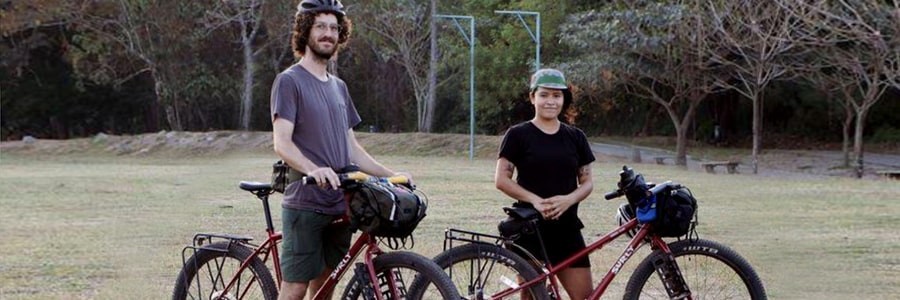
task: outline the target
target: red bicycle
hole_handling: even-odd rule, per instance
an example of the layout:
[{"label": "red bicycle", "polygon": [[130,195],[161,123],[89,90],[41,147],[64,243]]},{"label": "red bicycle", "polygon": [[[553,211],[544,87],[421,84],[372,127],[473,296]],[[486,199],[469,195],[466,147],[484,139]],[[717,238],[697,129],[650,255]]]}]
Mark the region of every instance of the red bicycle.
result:
[{"label": "red bicycle", "polygon": [[[642,224],[634,217],[633,212],[623,211],[624,203],[619,214],[627,214],[620,221],[621,225],[593,242],[558,265],[543,264],[531,253],[520,247],[510,238],[456,229],[448,229],[445,234],[445,251],[435,257],[435,261],[448,272],[464,299],[501,299],[519,296],[521,291],[527,291],[535,299],[562,299],[556,274],[581,258],[601,249],[612,241],[623,236],[632,236],[631,240],[587,299],[599,299],[607,289],[614,278],[642,245],[650,245],[652,252],[639,263],[625,287],[624,299],[767,299],[766,292],[760,279],[750,264],[735,251],[717,242],[698,238],[692,228],[685,239],[667,243],[654,229],[651,223]],[[647,186],[651,195],[663,195],[681,189],[681,185],[667,181],[660,184]],[[621,196],[627,191],[620,189],[605,196],[607,200]],[[527,254],[527,259],[510,251],[513,246]],[[540,216],[536,215],[525,222],[533,225]],[[453,246],[454,241],[463,241],[463,245]],[[634,172],[630,168],[624,167],[622,172]]]},{"label": "red bicycle", "polygon": [[[268,199],[273,192],[272,184],[241,181],[240,188],[253,194],[261,200],[265,217],[267,239],[260,244],[253,244],[251,237],[229,234],[199,233],[194,236],[192,245],[185,247],[182,252],[183,266],[176,281],[172,298],[177,300],[190,299],[263,299],[276,300],[282,276],[279,260],[278,246],[283,234],[274,230]],[[345,256],[315,295],[313,299],[324,299],[334,288],[355,259],[362,253],[362,261],[353,265],[353,276],[340,299],[459,299],[459,294],[445,272],[430,259],[416,253],[404,251],[384,252],[378,245],[378,238],[364,232],[358,236]],[[379,181],[400,184],[407,182],[406,177],[376,178],[360,172],[341,174],[342,186],[360,186],[356,183],[367,181]],[[345,227],[350,217],[337,218],[332,225]],[[354,192],[353,188],[344,188],[345,200],[349,201]],[[275,272],[274,280],[266,264],[270,260]],[[313,180],[304,180],[308,184],[314,184]],[[415,279],[416,285],[410,284]]]}]

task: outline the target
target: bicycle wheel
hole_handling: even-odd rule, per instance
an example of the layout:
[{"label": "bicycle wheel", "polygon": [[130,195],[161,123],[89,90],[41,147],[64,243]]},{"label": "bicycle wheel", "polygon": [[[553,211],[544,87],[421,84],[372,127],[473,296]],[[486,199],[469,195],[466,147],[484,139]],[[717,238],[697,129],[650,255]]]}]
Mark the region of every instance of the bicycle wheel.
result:
[{"label": "bicycle wheel", "polygon": [[375,299],[374,293],[380,293],[384,299],[392,299],[396,300],[403,299],[417,300],[422,299],[460,299],[459,295],[447,275],[431,260],[421,255],[415,253],[402,251],[394,251],[377,256],[373,261],[379,287],[374,287],[363,265],[359,265],[362,270],[355,272],[354,276],[348,284],[341,299]]},{"label": "bicycle wheel", "polygon": [[[277,287],[267,267],[258,257],[252,257],[253,250],[243,245],[224,241],[210,244],[198,249],[192,257],[186,262],[177,279],[173,295],[173,300],[198,299],[262,299],[273,300],[277,299],[278,293]],[[237,278],[231,289],[226,294],[223,290],[232,278]],[[249,266],[239,273],[241,263],[250,258]],[[209,249],[227,249],[227,251],[217,251]]]},{"label": "bicycle wheel", "polygon": [[[692,299],[746,299],[763,300],[767,298],[762,282],[748,262],[733,250],[724,245],[708,240],[682,240],[668,244],[686,283],[692,294]],[[626,285],[623,299],[668,299],[668,295],[662,281],[658,276],[651,280],[651,275],[655,273],[653,262],[661,253],[658,249],[640,263]]]},{"label": "bicycle wheel", "polygon": [[[517,277],[529,281],[539,277],[539,273],[533,266],[520,256],[507,249],[496,245],[477,243],[471,243],[452,248],[435,257],[434,261],[446,271],[464,299],[486,299],[502,291],[518,286]],[[531,294],[533,299],[548,299],[549,295],[545,283],[541,282],[532,286],[528,290]]]}]

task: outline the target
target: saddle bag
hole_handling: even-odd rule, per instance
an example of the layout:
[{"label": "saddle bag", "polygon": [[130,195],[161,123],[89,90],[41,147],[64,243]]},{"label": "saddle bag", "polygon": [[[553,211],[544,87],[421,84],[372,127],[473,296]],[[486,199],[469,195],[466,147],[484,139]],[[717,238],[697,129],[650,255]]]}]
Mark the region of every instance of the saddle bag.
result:
[{"label": "saddle bag", "polygon": [[541,219],[540,213],[535,209],[531,207],[504,207],[503,209],[507,216],[508,217],[498,223],[498,231],[500,236],[512,240],[516,240],[523,234],[533,234],[537,225],[537,221]]}]

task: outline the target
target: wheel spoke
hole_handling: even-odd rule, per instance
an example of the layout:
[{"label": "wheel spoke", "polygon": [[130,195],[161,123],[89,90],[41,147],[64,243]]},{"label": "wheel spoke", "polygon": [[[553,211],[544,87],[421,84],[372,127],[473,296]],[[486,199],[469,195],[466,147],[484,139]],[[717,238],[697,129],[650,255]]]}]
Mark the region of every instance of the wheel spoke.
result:
[{"label": "wheel spoke", "polygon": [[[273,300],[277,298],[278,290],[265,264],[255,256],[250,248],[242,245],[223,242],[217,245],[213,244],[209,248],[222,249],[228,249],[227,252],[199,249],[185,265],[176,283],[173,299],[177,300],[190,299],[204,300],[217,299],[260,299]],[[225,288],[232,280],[233,284],[226,293]],[[240,269],[246,263],[246,269]]]}]

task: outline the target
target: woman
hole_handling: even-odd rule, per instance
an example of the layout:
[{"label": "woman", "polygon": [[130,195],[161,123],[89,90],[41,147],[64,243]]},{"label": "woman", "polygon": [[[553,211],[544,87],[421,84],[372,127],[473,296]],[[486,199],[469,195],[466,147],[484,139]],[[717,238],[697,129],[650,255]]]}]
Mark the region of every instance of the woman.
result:
[{"label": "woman", "polygon": [[[578,203],[587,198],[593,188],[590,164],[595,160],[585,135],[579,128],[560,122],[560,117],[570,107],[573,97],[562,73],[554,69],[541,69],[533,74],[530,81],[529,99],[535,110],[534,117],[529,121],[515,125],[506,132],[500,148],[495,174],[496,188],[518,201],[513,205],[520,207],[533,207],[544,217],[539,223],[539,228],[544,244],[553,246],[545,247],[550,263],[556,265],[586,246],[580,229],[584,227],[577,215]],[[592,283],[589,260],[586,256],[557,274],[570,299],[585,299],[590,292]],[[537,235],[522,235],[516,242],[540,259],[544,258]]]}]

